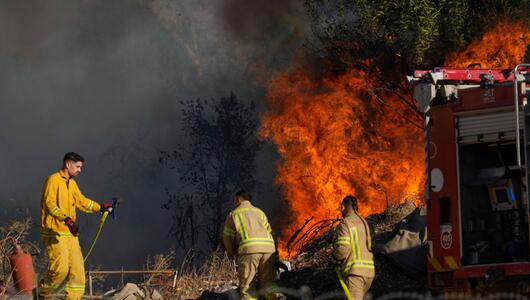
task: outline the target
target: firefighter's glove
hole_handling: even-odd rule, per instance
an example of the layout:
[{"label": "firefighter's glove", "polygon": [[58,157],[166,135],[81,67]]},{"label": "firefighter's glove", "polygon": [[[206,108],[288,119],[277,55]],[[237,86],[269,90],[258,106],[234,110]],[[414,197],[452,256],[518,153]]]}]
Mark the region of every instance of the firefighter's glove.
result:
[{"label": "firefighter's glove", "polygon": [[77,237],[79,233],[79,227],[70,217],[66,217],[64,221],[64,223],[68,226],[69,230],[72,234],[73,236]]},{"label": "firefighter's glove", "polygon": [[113,207],[113,205],[108,203],[104,203],[106,204],[100,204],[100,211],[101,213],[108,212],[109,214],[112,213]]}]

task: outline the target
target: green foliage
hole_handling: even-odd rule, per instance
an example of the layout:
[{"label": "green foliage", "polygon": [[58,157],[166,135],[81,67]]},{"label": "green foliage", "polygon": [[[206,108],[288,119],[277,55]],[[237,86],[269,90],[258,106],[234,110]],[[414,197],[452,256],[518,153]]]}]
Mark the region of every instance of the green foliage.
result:
[{"label": "green foliage", "polygon": [[439,36],[439,19],[441,11],[440,7],[431,6],[430,1],[426,0],[410,0],[408,1],[385,1],[383,5],[383,10],[380,15],[380,21],[386,28],[387,33],[395,43],[398,49],[405,49],[404,53],[411,62],[416,63],[420,62],[422,56]]},{"label": "green foliage", "polygon": [[440,24],[443,35],[443,39],[449,42],[454,46],[459,47],[465,42],[466,38],[466,33],[467,17],[470,11],[468,3],[466,1],[456,0],[441,0],[442,6]]},{"label": "green foliage", "polygon": [[482,34],[483,30],[500,19],[509,19],[526,20],[530,12],[530,0],[497,1],[489,0],[484,1],[462,0],[440,0],[436,1],[422,0],[306,0],[306,6],[312,21],[313,34],[319,42],[319,49],[324,49],[326,57],[340,61],[346,52],[352,58],[396,57],[395,61],[410,69],[420,66],[432,66],[442,63],[445,55],[449,52],[460,48]]}]

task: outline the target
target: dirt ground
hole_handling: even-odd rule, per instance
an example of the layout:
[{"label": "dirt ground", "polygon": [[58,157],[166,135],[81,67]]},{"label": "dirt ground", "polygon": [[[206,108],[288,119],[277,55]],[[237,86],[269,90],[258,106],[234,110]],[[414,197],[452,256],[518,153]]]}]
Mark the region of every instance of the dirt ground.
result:
[{"label": "dirt ground", "polygon": [[[339,292],[339,298],[342,298],[340,285],[337,276],[329,262],[333,244],[332,240],[334,236],[329,232],[320,237],[304,249],[305,251],[301,253],[294,259],[290,261],[294,271],[282,273],[280,279],[277,283],[280,286],[296,290],[305,285],[310,289],[313,296],[331,295],[335,292]],[[381,254],[375,254],[375,260],[376,274],[370,292],[376,298],[384,294],[395,291],[411,291],[424,292],[426,289],[426,280],[424,275],[417,278],[411,278],[387,257]],[[371,216],[368,218],[375,227],[376,235],[376,243],[381,243],[385,241],[396,225],[416,208],[413,203],[404,203],[406,204],[392,208],[385,213]]]},{"label": "dirt ground", "polygon": [[[287,260],[291,267],[291,271],[281,273],[276,285],[288,299],[323,297],[327,299],[345,299],[335,272],[329,261],[333,245],[333,232],[327,232],[303,247],[303,250],[295,258]],[[376,275],[369,293],[375,298],[390,292],[405,291],[413,291],[422,293],[426,291],[425,275],[418,278],[411,278],[385,255],[375,254]],[[417,207],[412,203],[407,203],[392,208],[383,213],[367,218],[374,226],[376,234],[376,243],[383,243],[391,233],[397,224],[413,211]],[[238,294],[234,291],[235,286],[231,285],[224,288],[204,292],[200,299],[229,299]]]}]

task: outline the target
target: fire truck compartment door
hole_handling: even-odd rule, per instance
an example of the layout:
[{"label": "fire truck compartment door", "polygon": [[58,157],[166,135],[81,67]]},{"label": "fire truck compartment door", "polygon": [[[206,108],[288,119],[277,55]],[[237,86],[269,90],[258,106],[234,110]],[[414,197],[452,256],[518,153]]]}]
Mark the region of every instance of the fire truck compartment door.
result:
[{"label": "fire truck compartment door", "polygon": [[[457,116],[457,125],[458,143],[465,144],[484,143],[511,140],[515,140],[516,123],[516,116],[514,111],[503,111],[499,112],[468,115]],[[524,113],[521,110],[519,120],[520,126],[520,130],[524,129],[523,124]]]}]

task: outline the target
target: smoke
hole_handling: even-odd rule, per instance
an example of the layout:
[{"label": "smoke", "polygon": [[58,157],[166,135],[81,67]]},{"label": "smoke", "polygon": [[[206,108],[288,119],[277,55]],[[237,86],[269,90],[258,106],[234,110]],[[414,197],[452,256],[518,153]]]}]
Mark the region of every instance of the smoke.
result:
[{"label": "smoke", "polygon": [[224,2],[222,9],[225,19],[227,27],[232,33],[240,37],[252,39],[256,41],[262,41],[269,38],[277,32],[285,31],[285,25],[296,27],[300,25],[294,18],[293,13],[299,6],[301,1],[289,1],[275,0],[271,1],[263,0],[252,1],[238,0],[230,0]]},{"label": "smoke", "polygon": [[[5,1],[0,9],[5,15],[1,17],[0,63],[3,67],[0,77],[0,95],[2,107],[0,111],[0,139],[3,146],[1,150],[0,199],[14,199],[19,207],[28,208],[35,222],[35,234],[38,230],[40,193],[44,178],[59,168],[62,155],[68,151],[80,151],[87,159],[86,168],[77,181],[86,195],[99,202],[109,201],[113,195],[126,198],[119,221],[108,223],[105,233],[92,261],[106,264],[113,260],[116,267],[141,260],[151,251],[161,251],[169,244],[163,241],[168,220],[153,222],[163,197],[161,176],[157,174],[156,147],[164,147],[174,124],[167,125],[174,116],[176,89],[163,78],[178,80],[179,73],[170,66],[179,64],[179,58],[170,56],[173,40],[160,29],[155,17],[150,17],[138,3],[105,5],[103,1],[87,2],[56,1],[52,2],[31,1],[23,3]],[[87,245],[97,224],[97,216],[82,216],[79,221],[83,231],[82,244]],[[142,247],[146,243],[160,246],[149,249]],[[146,228],[158,233],[153,236]],[[129,255],[115,255],[118,251]],[[128,12],[123,16],[121,9]]]},{"label": "smoke", "polygon": [[270,1],[264,0],[246,1],[240,0],[221,1],[219,9],[223,23],[223,28],[242,45],[252,54],[250,58],[254,63],[253,74],[264,81],[268,80],[273,72],[286,68],[303,47],[304,38],[309,31],[307,15],[302,1],[288,0],[274,0]]},{"label": "smoke", "polygon": [[[259,101],[264,93],[259,83],[254,80],[254,66],[260,58],[270,65],[293,30],[284,35],[276,34],[260,45],[246,44],[226,30],[225,1],[171,1],[167,0],[73,1],[67,0],[0,1],[0,144],[0,224],[22,214],[32,216],[35,222],[32,238],[38,239],[40,192],[44,179],[59,168],[63,154],[68,151],[80,152],[87,159],[84,170],[77,180],[84,194],[99,202],[109,201],[113,195],[124,198],[117,220],[109,220],[88,264],[102,264],[106,269],[140,267],[146,256],[165,251],[173,244],[167,233],[171,222],[169,213],[160,209],[165,199],[164,188],[177,189],[175,175],[158,164],[159,150],[172,150],[181,137],[178,101],[185,99],[219,97],[233,91],[242,99]],[[80,214],[81,240],[85,250],[94,233],[99,216]],[[265,194],[269,192],[273,174],[271,163],[259,167]],[[263,161],[273,161],[271,151],[263,154]],[[258,19],[268,24],[266,17]]]}]

